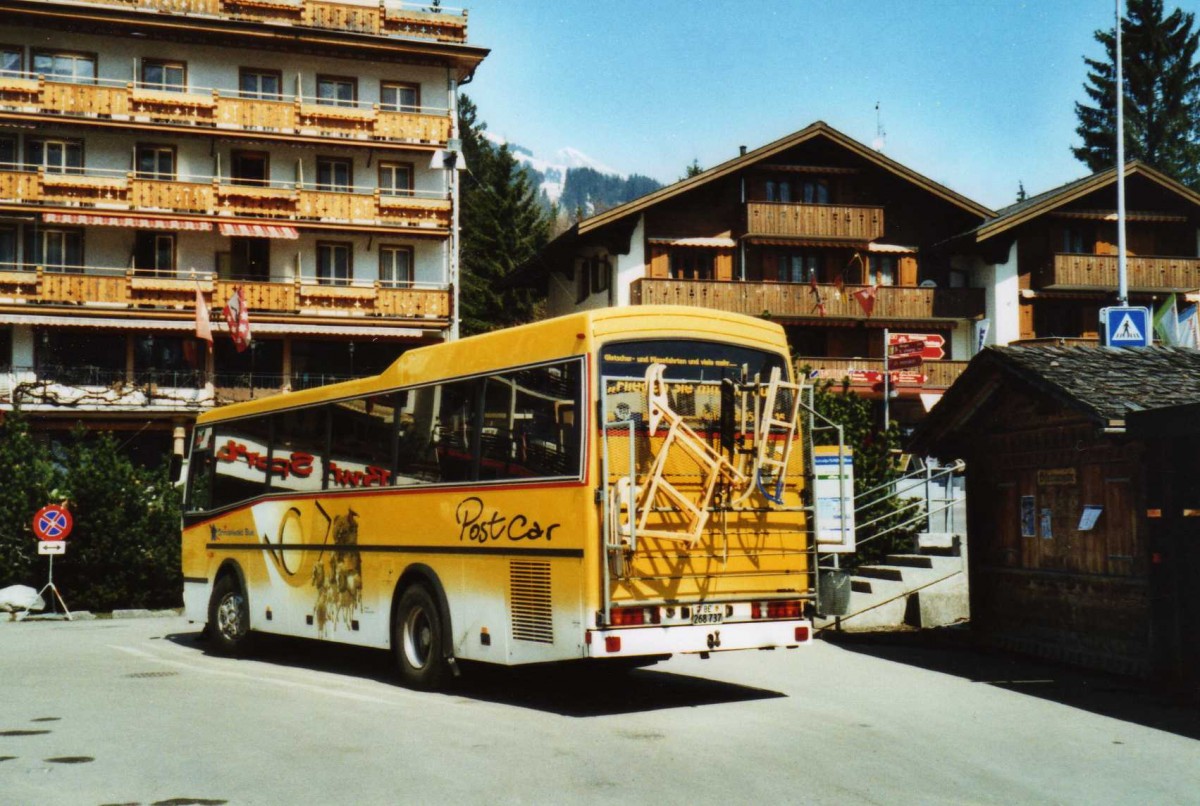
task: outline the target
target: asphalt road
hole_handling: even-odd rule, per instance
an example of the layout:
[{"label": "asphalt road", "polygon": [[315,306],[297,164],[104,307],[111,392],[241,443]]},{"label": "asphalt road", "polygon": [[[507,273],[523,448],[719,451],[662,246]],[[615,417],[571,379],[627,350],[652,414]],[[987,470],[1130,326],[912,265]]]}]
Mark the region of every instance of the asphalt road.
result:
[{"label": "asphalt road", "polygon": [[213,657],[181,617],[81,622],[0,623],[0,804],[225,804],[532,803],[608,802],[670,804],[719,803],[1200,803],[1200,710],[1149,693],[1144,685],[971,650],[954,641],[899,637],[816,643],[805,649],[679,658],[623,677],[560,669],[533,673],[473,667],[450,693],[417,693],[396,686],[387,654],[288,640],[266,640],[252,661]]}]

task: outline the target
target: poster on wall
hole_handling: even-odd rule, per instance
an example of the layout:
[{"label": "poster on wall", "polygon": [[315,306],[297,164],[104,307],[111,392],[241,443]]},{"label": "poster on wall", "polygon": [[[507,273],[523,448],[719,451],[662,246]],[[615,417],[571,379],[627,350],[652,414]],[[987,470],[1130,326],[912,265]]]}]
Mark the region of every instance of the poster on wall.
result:
[{"label": "poster on wall", "polygon": [[1085,505],[1083,509],[1078,527],[1078,531],[1091,531],[1095,526],[1102,512],[1103,507],[1098,505]]},{"label": "poster on wall", "polygon": [[1042,508],[1040,518],[1041,535],[1043,539],[1053,539],[1052,528],[1052,509],[1048,508]]},{"label": "poster on wall", "polygon": [[1035,501],[1034,496],[1021,496],[1021,511],[1020,515],[1021,523],[1021,537],[1037,537],[1036,522]]},{"label": "poster on wall", "polygon": [[817,446],[813,449],[815,513],[815,527],[818,543],[818,551],[822,553],[846,553],[855,551],[854,486],[853,475],[853,450],[846,448],[839,454],[838,446]]}]

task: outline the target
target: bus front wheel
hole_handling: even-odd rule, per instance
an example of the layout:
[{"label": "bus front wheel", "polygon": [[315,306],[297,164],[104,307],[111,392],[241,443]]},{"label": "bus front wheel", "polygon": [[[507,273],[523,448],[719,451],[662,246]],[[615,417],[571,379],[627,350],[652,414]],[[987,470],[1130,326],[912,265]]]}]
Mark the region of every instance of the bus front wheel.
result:
[{"label": "bus front wheel", "polygon": [[237,655],[244,652],[249,642],[249,612],[247,599],[239,584],[235,575],[227,573],[217,580],[210,600],[207,630],[213,641],[214,648],[220,655]]},{"label": "bus front wheel", "polygon": [[442,685],[447,669],[447,662],[442,652],[443,630],[441,614],[433,597],[423,585],[413,585],[405,590],[398,603],[394,629],[393,646],[396,653],[401,677],[404,683],[413,688],[424,690],[434,690]]}]

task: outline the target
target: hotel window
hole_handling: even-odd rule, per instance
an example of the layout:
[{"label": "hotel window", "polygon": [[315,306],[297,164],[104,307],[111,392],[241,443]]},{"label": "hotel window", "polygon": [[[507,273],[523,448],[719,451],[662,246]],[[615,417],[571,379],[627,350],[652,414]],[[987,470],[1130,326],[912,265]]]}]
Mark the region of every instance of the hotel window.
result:
[{"label": "hotel window", "polygon": [[151,60],[147,59],[142,62],[141,73],[141,82],[143,87],[160,90],[175,92],[184,92],[186,88],[186,63],[175,61]]},{"label": "hotel window", "polygon": [[16,77],[22,75],[23,71],[23,48],[16,46],[0,45],[0,75],[11,77]]},{"label": "hotel window", "polygon": [[411,287],[413,283],[413,251],[411,247],[401,246],[385,246],[380,246],[380,282],[384,287],[402,288]]},{"label": "hotel window", "polygon": [[413,167],[412,163],[388,162],[380,162],[379,167],[378,185],[380,192],[384,195],[411,195],[413,187]]},{"label": "hotel window", "polygon": [[0,227],[0,271],[10,271],[20,268],[17,263],[17,232],[15,227]]},{"label": "hotel window", "polygon": [[9,136],[0,136],[0,167],[10,170],[17,166],[18,158],[17,141],[15,137]]},{"label": "hotel window", "polygon": [[250,185],[265,186],[269,184],[269,155],[265,152],[234,151],[231,155],[231,182],[236,185]]},{"label": "hotel window", "polygon": [[317,242],[317,282],[334,285],[341,285],[348,284],[351,276],[352,247],[350,243]]},{"label": "hotel window", "polygon": [[714,255],[704,250],[692,248],[671,250],[669,257],[669,264],[670,278],[675,279],[702,280],[712,280],[714,276]]},{"label": "hotel window", "polygon": [[34,51],[32,58],[33,73],[45,76],[54,80],[78,83],[94,83],[96,76],[96,56],[92,54],[64,51]]},{"label": "hotel window", "polygon": [[26,142],[26,163],[31,168],[43,168],[49,173],[82,173],[83,163],[83,145],[81,141],[67,140],[31,139]]},{"label": "hotel window", "polygon": [[82,267],[83,262],[83,237],[81,231],[69,229],[36,229],[31,227],[26,230],[26,259],[36,265],[40,265],[49,270],[61,270]]},{"label": "hotel window", "polygon": [[324,105],[347,106],[355,106],[357,98],[357,80],[353,78],[329,76],[319,76],[317,78],[317,103]]},{"label": "hotel window", "polygon": [[821,263],[820,254],[808,252],[798,253],[783,253],[775,256],[776,264],[775,279],[780,282],[799,283],[820,282],[819,273]]},{"label": "hotel window", "polygon": [[348,159],[323,157],[317,157],[317,189],[325,191],[350,192],[352,188],[352,161]]},{"label": "hotel window", "polygon": [[234,279],[255,279],[264,280],[269,278],[270,272],[270,238],[232,237],[230,244],[230,266],[229,271]]},{"label": "hotel window", "polygon": [[149,273],[173,273],[175,268],[175,234],[150,231],[138,231],[135,235],[134,260],[134,269]]},{"label": "hotel window", "polygon": [[898,258],[894,255],[870,255],[869,260],[869,271],[871,283],[882,286],[891,286],[896,284]]},{"label": "hotel window", "polygon": [[418,111],[420,107],[420,92],[419,85],[391,82],[382,82],[381,87],[381,109],[392,111],[404,111],[409,112]]},{"label": "hotel window", "polygon": [[281,98],[282,75],[281,71],[252,68],[240,68],[239,73],[239,95],[244,98],[273,99],[277,100]]},{"label": "hotel window", "polygon": [[166,180],[174,179],[176,174],[175,167],[175,149],[171,146],[137,144],[135,151],[135,171],[138,178]]}]

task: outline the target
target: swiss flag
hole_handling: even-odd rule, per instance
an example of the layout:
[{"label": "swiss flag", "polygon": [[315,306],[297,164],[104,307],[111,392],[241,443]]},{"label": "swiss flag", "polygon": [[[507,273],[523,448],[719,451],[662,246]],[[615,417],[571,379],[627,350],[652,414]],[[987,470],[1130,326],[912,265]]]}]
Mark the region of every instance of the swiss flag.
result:
[{"label": "swiss flag", "polygon": [[196,296],[195,333],[197,338],[205,340],[211,346],[213,342],[209,312],[206,302],[200,289],[196,288]]},{"label": "swiss flag", "polygon": [[244,297],[243,288],[239,285],[230,297],[224,309],[224,316],[236,349],[239,353],[245,351],[251,343],[250,323]]},{"label": "swiss flag", "polygon": [[853,292],[852,296],[856,299],[868,317],[872,315],[877,289],[875,286],[869,286]]}]

